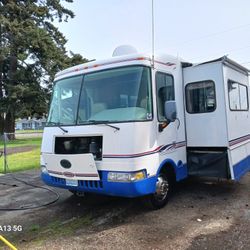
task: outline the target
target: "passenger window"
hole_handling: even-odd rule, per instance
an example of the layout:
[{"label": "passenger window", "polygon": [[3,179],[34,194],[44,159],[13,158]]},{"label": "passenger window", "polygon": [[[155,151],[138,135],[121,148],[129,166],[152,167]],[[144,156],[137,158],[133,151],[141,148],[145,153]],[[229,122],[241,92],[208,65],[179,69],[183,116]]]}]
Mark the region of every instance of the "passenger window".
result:
[{"label": "passenger window", "polygon": [[244,85],[233,81],[232,80],[228,80],[228,86],[229,100],[229,104],[230,110],[235,111],[247,111],[248,109],[248,101],[247,86]]},{"label": "passenger window", "polygon": [[203,82],[199,82],[189,83],[186,87],[186,108],[188,113],[200,113],[213,112],[216,108],[216,106],[215,85],[213,81],[201,81]]},{"label": "passenger window", "polygon": [[166,101],[174,100],[175,98],[174,87],[174,83],[173,76],[163,73],[158,72],[156,73],[156,77],[157,97],[157,102],[158,116],[158,120],[160,121],[164,121],[166,120],[164,116],[164,106]]}]

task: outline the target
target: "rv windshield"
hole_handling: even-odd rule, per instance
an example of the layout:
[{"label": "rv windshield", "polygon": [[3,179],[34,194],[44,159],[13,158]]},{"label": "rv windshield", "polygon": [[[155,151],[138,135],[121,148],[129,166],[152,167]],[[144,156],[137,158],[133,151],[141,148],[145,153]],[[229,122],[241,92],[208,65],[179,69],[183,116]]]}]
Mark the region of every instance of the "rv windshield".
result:
[{"label": "rv windshield", "polygon": [[77,76],[57,81],[54,88],[50,110],[47,125],[52,126],[64,125],[91,124],[103,122],[104,123],[116,122],[137,121],[152,120],[152,104],[150,68],[141,66],[129,66],[101,71],[87,74],[83,76]]}]

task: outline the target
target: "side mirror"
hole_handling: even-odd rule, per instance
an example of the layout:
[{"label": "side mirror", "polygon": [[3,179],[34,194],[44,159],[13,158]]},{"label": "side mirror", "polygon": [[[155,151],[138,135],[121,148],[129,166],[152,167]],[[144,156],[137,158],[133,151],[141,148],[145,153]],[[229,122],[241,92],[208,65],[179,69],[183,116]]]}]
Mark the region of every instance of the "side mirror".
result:
[{"label": "side mirror", "polygon": [[174,101],[166,101],[164,107],[164,115],[168,122],[171,123],[169,122],[174,122],[177,118],[177,113],[176,102]]}]

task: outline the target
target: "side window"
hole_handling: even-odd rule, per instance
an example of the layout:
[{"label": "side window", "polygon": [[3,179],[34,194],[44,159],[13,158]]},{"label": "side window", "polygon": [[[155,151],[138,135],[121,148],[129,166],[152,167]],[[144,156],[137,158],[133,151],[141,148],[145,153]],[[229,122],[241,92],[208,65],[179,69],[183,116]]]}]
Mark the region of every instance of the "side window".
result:
[{"label": "side window", "polygon": [[197,82],[187,84],[186,89],[186,108],[188,113],[202,113],[213,112],[216,108],[216,103],[215,86],[214,82],[210,80],[207,81]]},{"label": "side window", "polygon": [[158,72],[156,74],[156,78],[157,98],[157,102],[158,116],[158,120],[160,121],[164,121],[166,120],[164,116],[164,106],[166,101],[173,100],[175,99],[174,88],[174,81],[173,76],[164,73]]},{"label": "side window", "polygon": [[248,110],[248,101],[247,86],[244,85],[233,81],[232,80],[228,80],[228,86],[229,100],[229,104],[230,110],[235,111],[244,111]]},{"label": "side window", "polygon": [[248,100],[247,87],[243,85],[239,85],[240,89],[239,87],[240,97],[240,101],[241,109],[244,110],[248,110]]}]

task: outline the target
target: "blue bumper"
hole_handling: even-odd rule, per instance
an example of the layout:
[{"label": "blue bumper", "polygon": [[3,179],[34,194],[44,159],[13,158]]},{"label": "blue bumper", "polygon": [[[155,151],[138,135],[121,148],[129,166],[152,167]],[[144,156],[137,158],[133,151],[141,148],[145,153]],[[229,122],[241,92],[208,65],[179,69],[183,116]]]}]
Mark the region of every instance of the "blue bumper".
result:
[{"label": "blue bumper", "polygon": [[78,187],[72,186],[67,186],[65,178],[60,178],[52,176],[48,174],[42,173],[41,176],[42,179],[47,185],[67,189],[77,191],[89,192],[102,194],[106,195],[126,197],[136,197],[143,196],[149,194],[154,193],[156,186],[155,186],[157,178],[155,177],[156,176],[133,182],[113,182],[107,181],[107,177],[108,173],[107,171],[99,171],[99,174],[102,180],[98,181],[86,181],[78,180]]}]

